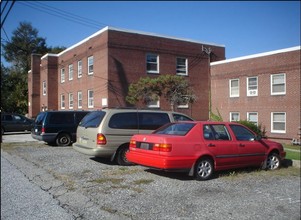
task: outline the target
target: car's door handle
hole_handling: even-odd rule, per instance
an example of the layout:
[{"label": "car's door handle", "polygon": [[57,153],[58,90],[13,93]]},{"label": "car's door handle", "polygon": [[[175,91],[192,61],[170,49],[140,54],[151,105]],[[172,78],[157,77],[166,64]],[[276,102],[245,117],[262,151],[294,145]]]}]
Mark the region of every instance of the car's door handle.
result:
[{"label": "car's door handle", "polygon": [[214,147],[216,145],[211,143],[210,143],[206,146],[210,147]]},{"label": "car's door handle", "polygon": [[245,145],[241,143],[239,145],[240,147],[244,147]]}]

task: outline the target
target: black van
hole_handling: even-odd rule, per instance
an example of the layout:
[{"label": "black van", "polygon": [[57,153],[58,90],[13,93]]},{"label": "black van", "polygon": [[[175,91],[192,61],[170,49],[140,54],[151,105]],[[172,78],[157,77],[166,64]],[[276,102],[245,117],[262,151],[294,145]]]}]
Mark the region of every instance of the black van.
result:
[{"label": "black van", "polygon": [[45,112],[40,112],[36,118],[31,132],[31,136],[36,140],[43,141],[51,145],[65,146],[69,146],[73,142],[75,142],[76,138],[76,130],[78,125],[81,120],[89,111],[47,111]]}]

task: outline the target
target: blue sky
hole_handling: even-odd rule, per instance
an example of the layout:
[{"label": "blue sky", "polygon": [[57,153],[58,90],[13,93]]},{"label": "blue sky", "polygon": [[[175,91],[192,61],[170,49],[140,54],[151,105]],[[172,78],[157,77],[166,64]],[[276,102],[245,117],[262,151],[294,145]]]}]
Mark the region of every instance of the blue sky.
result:
[{"label": "blue sky", "polygon": [[[1,42],[11,38],[13,30],[18,27],[20,22],[26,21],[39,31],[39,36],[46,38],[47,46],[62,46],[69,47],[89,36],[106,26],[146,32],[212,43],[225,46],[227,59],[296,46],[300,45],[300,1],[232,1],[227,2],[219,1],[122,1],[25,1],[16,1],[7,18],[1,30]],[[1,13],[6,2],[1,1]],[[4,16],[0,16],[2,21]]]}]

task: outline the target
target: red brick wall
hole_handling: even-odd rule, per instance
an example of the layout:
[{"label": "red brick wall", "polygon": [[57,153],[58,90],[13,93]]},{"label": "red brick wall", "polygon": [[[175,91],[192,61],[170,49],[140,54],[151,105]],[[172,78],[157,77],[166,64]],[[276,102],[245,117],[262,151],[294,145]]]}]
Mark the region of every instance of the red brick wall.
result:
[{"label": "red brick wall", "polygon": [[37,115],[40,111],[40,67],[40,61],[41,55],[36,54],[32,54],[31,57],[31,71],[29,71],[28,76],[28,115],[31,119],[31,117],[36,117]]},{"label": "red brick wall", "polygon": [[[109,106],[111,107],[128,105],[125,100],[130,83],[138,81],[140,77],[156,77],[160,74],[176,74],[176,57],[184,57],[188,59],[188,76],[183,77],[188,80],[198,97],[197,101],[188,109],[182,109],[176,108],[175,110],[189,115],[198,120],[207,120],[209,108],[209,64],[208,55],[203,53],[201,44],[165,38],[128,33],[113,31],[109,31],[109,79],[110,83],[109,94]],[[146,57],[147,53],[151,53],[159,55],[159,74],[148,74],[146,70]],[[215,59],[224,59],[225,52],[224,47],[210,46],[216,55]],[[170,104],[161,98],[160,103],[160,108],[164,110],[171,110]]]},{"label": "red brick wall", "polygon": [[[212,111],[216,113],[218,108],[224,120],[228,121],[230,116],[230,112],[239,112],[241,120],[247,120],[247,112],[258,112],[258,120],[265,128],[269,137],[293,139],[297,137],[298,127],[300,127],[300,50],[294,50],[294,51],[279,53],[271,55],[243,60],[224,63],[223,64],[211,65],[211,78],[212,100]],[[277,74],[280,73],[286,73],[286,95],[271,95],[271,74]],[[271,133],[271,112],[286,112],[286,134]],[[247,77],[258,76],[258,96],[252,97],[247,97]],[[230,98],[229,93],[229,80],[238,78],[240,82],[240,96],[237,98]]]}]

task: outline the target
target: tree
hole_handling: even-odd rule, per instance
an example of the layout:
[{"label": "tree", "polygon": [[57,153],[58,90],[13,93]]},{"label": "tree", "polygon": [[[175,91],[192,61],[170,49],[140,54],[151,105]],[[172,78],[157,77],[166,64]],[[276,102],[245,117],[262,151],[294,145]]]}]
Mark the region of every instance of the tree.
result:
[{"label": "tree", "polygon": [[156,78],[145,77],[141,77],[137,83],[133,83],[129,86],[129,90],[128,95],[125,99],[131,104],[135,104],[140,101],[146,104],[151,101],[155,101],[162,97],[166,99],[170,104],[172,110],[174,110],[174,105],[185,103],[191,103],[195,101],[196,97],[193,92],[193,91],[189,85],[188,81],[183,78],[184,77],[173,75],[168,74],[162,75]]},{"label": "tree", "polygon": [[23,73],[27,73],[30,69],[30,65],[31,63],[30,59],[32,53],[44,54],[47,53],[48,49],[46,45],[46,39],[38,36],[38,30],[32,27],[30,23],[26,22],[20,22],[19,26],[14,32],[13,30],[13,35],[10,42],[5,43],[7,44],[2,44],[3,51],[4,53],[2,54],[7,61],[13,64],[14,67]]},{"label": "tree", "polygon": [[28,73],[31,67],[31,53],[45,54],[50,51],[58,53],[66,48],[62,47],[54,47],[54,48],[46,46],[46,39],[38,36],[38,30],[32,27],[30,23],[26,22],[21,22],[19,26],[13,33],[11,40],[5,43],[1,43],[2,51],[2,55],[6,61],[12,64],[9,68],[4,67],[1,63],[1,110],[8,112],[15,112],[23,114],[27,113],[28,109],[28,89],[27,85]]}]

